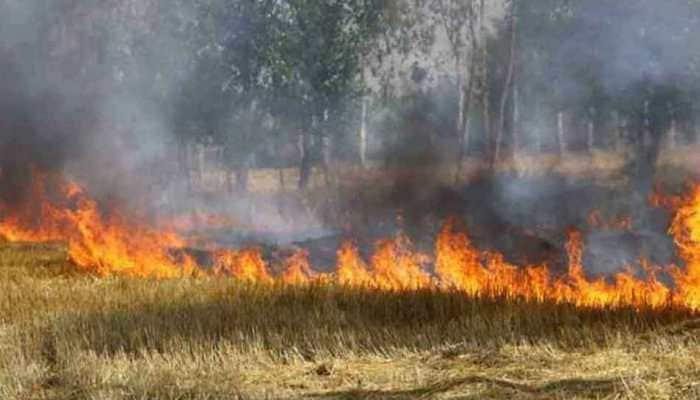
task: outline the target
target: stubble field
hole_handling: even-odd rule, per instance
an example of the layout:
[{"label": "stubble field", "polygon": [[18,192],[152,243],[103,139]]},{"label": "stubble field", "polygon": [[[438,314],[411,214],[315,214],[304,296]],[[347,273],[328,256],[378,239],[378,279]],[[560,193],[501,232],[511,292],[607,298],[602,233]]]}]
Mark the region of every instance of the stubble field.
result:
[{"label": "stubble field", "polygon": [[312,284],[308,286],[251,285],[224,278],[199,278],[168,280],[100,278],[74,272],[61,245],[4,244],[0,248],[0,398],[7,399],[340,399],[621,399],[692,399],[700,397],[699,335],[700,320],[685,312],[666,310],[584,310],[565,305],[537,304],[503,299],[477,300],[458,293],[422,291],[391,293]]}]

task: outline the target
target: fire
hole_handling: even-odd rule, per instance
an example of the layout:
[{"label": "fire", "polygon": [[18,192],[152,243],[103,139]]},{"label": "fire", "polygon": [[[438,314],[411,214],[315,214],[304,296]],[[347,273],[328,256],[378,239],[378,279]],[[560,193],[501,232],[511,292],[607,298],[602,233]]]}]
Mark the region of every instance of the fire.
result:
[{"label": "fire", "polygon": [[582,307],[596,308],[622,306],[638,306],[661,307],[668,301],[670,290],[656,280],[656,275],[650,271],[646,280],[637,279],[631,270],[615,275],[613,284],[601,279],[590,280],[584,273],[583,260],[583,247],[581,234],[575,230],[570,232],[566,247],[569,259],[568,272],[561,277],[553,277],[546,266],[533,266],[519,267],[506,262],[500,253],[481,253],[471,245],[466,233],[455,231],[454,221],[449,221],[443,228],[436,242],[436,271],[440,280],[452,288],[463,291],[471,295],[488,296],[502,296],[508,298],[520,298],[533,301],[548,301],[558,303],[572,303]]},{"label": "fire", "polygon": [[184,272],[168,250],[185,247],[185,242],[173,232],[160,232],[135,223],[131,223],[124,217],[117,215],[106,217],[101,214],[93,200],[82,198],[79,202],[78,210],[67,213],[72,227],[68,241],[69,255],[73,261],[102,275],[117,273],[132,276],[176,277],[191,269],[191,261],[186,262]]},{"label": "fire", "polygon": [[676,292],[677,300],[693,309],[700,309],[700,186],[695,186],[687,197],[681,201],[671,225],[670,231],[674,238],[680,254],[686,265],[684,270],[674,269],[672,274],[677,285]]},{"label": "fire", "polygon": [[[60,209],[51,203],[43,201],[38,202],[30,201],[14,207],[0,203],[0,215],[5,216],[0,222],[0,236],[10,241],[37,242],[50,242],[63,240],[62,227],[65,222],[65,218]],[[32,184],[26,197],[30,199],[43,199],[48,189],[48,176],[33,170],[33,177]],[[80,188],[74,184],[61,186],[60,193],[69,199],[80,192]]]},{"label": "fire", "polygon": [[232,276],[245,281],[254,282],[269,283],[273,280],[271,275],[269,274],[267,265],[263,258],[262,252],[256,248],[251,248],[238,251],[225,249],[217,251],[214,255],[214,273],[217,275],[223,275]]},{"label": "fire", "polygon": [[413,251],[410,240],[404,234],[398,234],[395,238],[377,241],[370,268],[362,259],[356,246],[350,241],[344,241],[337,253],[338,260],[334,279],[341,285],[374,288],[385,290],[410,290],[428,287],[431,283],[431,277],[423,268],[428,256]]},{"label": "fire", "polygon": [[569,234],[569,239],[566,246],[569,257],[569,269],[566,278],[556,283],[559,295],[555,300],[561,302],[570,302],[580,306],[593,307],[610,307],[630,305],[635,306],[645,306],[655,308],[665,305],[669,300],[670,290],[658,282],[654,270],[647,266],[647,279],[643,280],[636,277],[633,271],[629,268],[624,272],[615,274],[612,284],[602,278],[590,280],[585,274],[583,264],[583,245],[580,233],[572,230]]},{"label": "fire", "polygon": [[473,248],[467,235],[463,233],[455,231],[456,220],[450,219],[443,227],[436,241],[436,261],[435,265],[436,273],[448,287],[463,290],[469,294],[474,295],[480,294],[484,289],[483,285],[487,280],[487,271],[481,266],[480,259],[480,255],[477,250]]},{"label": "fire", "polygon": [[[230,277],[244,281],[265,284],[280,282],[291,285],[305,285],[313,282],[394,291],[425,289],[454,291],[469,296],[571,304],[588,308],[632,307],[638,309],[672,307],[700,311],[700,186],[695,187],[688,196],[673,202],[678,206],[670,229],[685,265],[668,269],[672,284],[665,284],[656,277],[662,269],[640,259],[640,271],[628,266],[618,273],[607,277],[589,277],[584,267],[584,241],[580,231],[569,231],[565,247],[568,257],[568,267],[564,273],[554,274],[548,265],[519,266],[508,262],[502,254],[480,250],[472,243],[466,230],[454,219],[448,220],[437,235],[433,257],[415,250],[409,238],[401,233],[392,238],[378,241],[370,258],[366,262],[352,241],[345,241],[337,251],[337,263],[334,273],[315,273],[306,250],[296,250],[284,261],[281,274],[273,274],[260,248],[237,249],[218,249],[211,251],[211,265],[201,265],[187,254],[188,240],[174,229],[157,228],[141,219],[119,210],[104,212],[80,185],[37,171],[26,201],[18,205],[0,204],[0,236],[10,241],[62,241],[67,243],[69,257],[80,269],[103,276],[118,274],[133,277],[175,278],[190,275],[209,275]],[[588,221],[612,229],[629,229],[626,218],[605,224],[597,213]]]},{"label": "fire", "polygon": [[336,276],[337,280],[341,285],[354,286],[370,286],[372,283],[372,277],[369,272],[366,264],[361,257],[357,248],[351,241],[345,241],[341,246],[337,252],[337,263]]},{"label": "fire", "polygon": [[309,260],[309,253],[305,250],[301,249],[294,252],[285,262],[285,269],[281,276],[282,283],[290,284],[304,284],[309,282],[314,276]]},{"label": "fire", "polygon": [[377,247],[372,259],[372,284],[378,288],[390,290],[405,290],[418,289],[426,287],[430,284],[430,276],[423,270],[422,265],[427,260],[424,255],[417,253],[412,250],[410,240],[404,234],[399,234],[393,239],[382,240],[377,243]]},{"label": "fire", "polygon": [[[4,217],[0,223],[0,235],[10,241],[44,242],[61,240],[67,242],[69,257],[79,268],[102,275],[119,274],[138,277],[176,277],[191,273],[195,270],[194,261],[189,257],[179,260],[169,252],[185,246],[185,241],[172,231],[159,231],[116,212],[106,215],[100,210],[95,200],[90,198],[78,184],[44,174],[35,171],[30,196],[30,201],[15,211],[5,204],[0,209]],[[50,178],[59,190],[51,190],[48,183]],[[30,210],[37,210],[33,215]]]}]

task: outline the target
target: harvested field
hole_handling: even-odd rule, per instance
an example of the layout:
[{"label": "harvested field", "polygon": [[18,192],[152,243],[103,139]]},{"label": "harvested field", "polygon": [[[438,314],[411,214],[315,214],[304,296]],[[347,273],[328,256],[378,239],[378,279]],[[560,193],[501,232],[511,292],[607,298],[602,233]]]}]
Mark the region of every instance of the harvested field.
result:
[{"label": "harvested field", "polygon": [[566,306],[502,300],[475,300],[462,294],[428,291],[390,293],[330,286],[252,285],[221,278],[162,280],[102,278],[76,273],[61,246],[6,244],[0,250],[0,397],[7,399],[254,399],[301,398],[334,399],[488,398],[495,399],[596,399],[605,398],[660,399],[697,398],[700,393],[698,331],[700,324],[694,315],[680,311],[588,310]]}]

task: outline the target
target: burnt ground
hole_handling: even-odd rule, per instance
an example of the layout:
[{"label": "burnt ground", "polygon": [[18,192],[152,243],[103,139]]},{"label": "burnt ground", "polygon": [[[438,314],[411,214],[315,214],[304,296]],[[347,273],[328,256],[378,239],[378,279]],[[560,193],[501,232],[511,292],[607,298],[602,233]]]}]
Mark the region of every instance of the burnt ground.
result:
[{"label": "burnt ground", "polygon": [[[668,210],[649,207],[632,193],[622,179],[576,179],[559,175],[528,177],[503,174],[479,178],[458,189],[434,186],[428,181],[394,182],[383,193],[374,188],[355,188],[352,201],[340,206],[334,205],[334,211],[343,213],[343,207],[350,207],[351,218],[340,228],[311,229],[293,234],[255,233],[220,231],[211,234],[223,246],[237,247],[259,245],[274,266],[295,249],[302,248],[308,251],[313,265],[320,271],[330,271],[336,263],[336,251],[345,239],[352,239],[367,260],[370,256],[378,239],[390,237],[400,231],[411,238],[417,250],[432,255],[435,238],[445,218],[458,217],[477,248],[503,253],[507,261],[520,265],[547,264],[556,271],[564,271],[567,263],[565,248],[568,231],[575,228],[583,234],[585,247],[584,264],[590,275],[607,275],[621,270],[627,265],[638,265],[640,257],[662,267],[677,262],[673,240],[667,233],[671,216]],[[680,183],[672,183],[663,189],[668,192],[678,192]],[[599,213],[598,223],[594,224],[589,221],[592,212]],[[631,228],[620,226],[626,217],[631,220]]]},{"label": "burnt ground", "polygon": [[[460,218],[476,247],[500,252],[511,262],[521,265],[528,265],[546,263],[561,271],[566,265],[565,246],[568,230],[575,228],[583,232],[585,243],[584,262],[589,273],[602,274],[618,271],[625,265],[636,264],[641,256],[655,264],[666,265],[675,261],[673,240],[666,234],[670,220],[670,213],[663,209],[649,209],[649,214],[642,218],[636,218],[638,203],[625,186],[612,186],[590,180],[577,181],[558,176],[523,178],[503,175],[474,182],[458,190],[444,189],[418,203],[411,204],[412,208],[397,208],[396,213],[383,221],[377,220],[374,226],[361,226],[357,233],[338,234],[294,243],[309,250],[315,265],[333,265],[336,249],[343,239],[352,237],[365,255],[370,254],[375,240],[401,230],[410,236],[419,250],[430,253],[442,221],[452,216]],[[594,227],[588,220],[594,211],[599,212],[601,223]],[[619,226],[618,222],[631,217],[631,229]],[[396,222],[396,214],[403,216]]]}]

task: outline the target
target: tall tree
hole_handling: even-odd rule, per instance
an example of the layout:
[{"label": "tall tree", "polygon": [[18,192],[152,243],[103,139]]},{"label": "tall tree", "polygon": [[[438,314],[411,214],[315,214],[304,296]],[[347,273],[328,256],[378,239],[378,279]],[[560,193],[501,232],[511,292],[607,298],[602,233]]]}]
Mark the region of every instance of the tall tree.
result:
[{"label": "tall tree", "polygon": [[474,0],[435,0],[432,5],[447,36],[454,60],[454,72],[457,84],[458,100],[455,127],[455,138],[459,148],[457,155],[457,177],[461,176],[461,168],[465,152],[468,145],[471,123],[470,116],[479,59],[479,37],[477,33],[477,27],[479,16],[478,3]]},{"label": "tall tree", "polygon": [[354,0],[342,2],[331,0],[287,0],[286,6],[279,15],[286,24],[283,37],[279,40],[276,54],[278,58],[276,72],[284,75],[280,80],[292,98],[304,106],[302,112],[298,117],[302,146],[299,187],[304,188],[308,185],[314,160],[319,154],[323,138],[330,138],[330,130],[339,128],[333,124],[342,123],[345,107],[348,101],[358,97],[358,79],[361,56],[380,26],[383,10],[383,2],[376,0]]},{"label": "tall tree", "polygon": [[522,29],[521,42],[526,49],[520,66],[521,82],[528,98],[538,99],[551,113],[561,115],[565,112],[586,122],[589,131],[593,134],[609,120],[624,119],[635,138],[634,153],[628,169],[634,189],[642,203],[652,191],[654,172],[663,137],[677,124],[690,119],[698,106],[698,80],[700,76],[697,36],[700,32],[700,5],[697,1],[673,0],[666,1],[663,8],[653,0],[635,0],[574,2],[563,0],[520,0],[519,12]]}]

